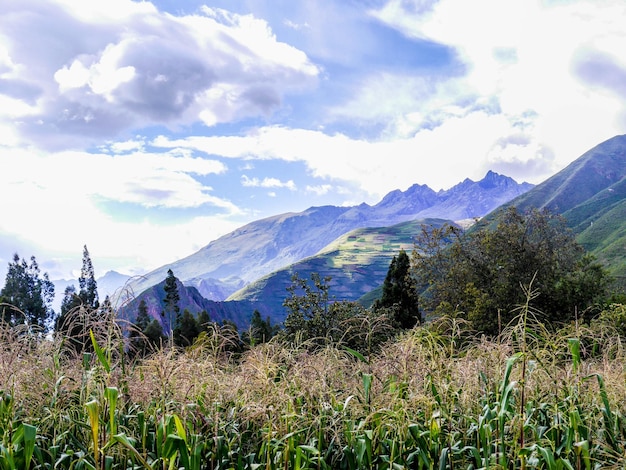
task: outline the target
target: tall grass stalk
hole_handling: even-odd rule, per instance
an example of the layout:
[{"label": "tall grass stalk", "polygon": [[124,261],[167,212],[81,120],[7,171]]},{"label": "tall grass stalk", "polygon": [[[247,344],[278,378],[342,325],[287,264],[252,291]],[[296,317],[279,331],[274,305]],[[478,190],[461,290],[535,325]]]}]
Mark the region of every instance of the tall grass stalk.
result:
[{"label": "tall grass stalk", "polygon": [[358,353],[339,344],[313,350],[274,341],[254,346],[237,358],[228,353],[231,338],[221,338],[217,330],[187,350],[161,350],[146,358],[131,360],[124,356],[124,337],[105,325],[92,328],[90,353],[69,355],[61,339],[43,342],[25,340],[21,332],[1,328],[0,369],[0,470],[17,468],[98,469],[240,468],[245,469],[362,469],[559,468],[568,469],[623,468],[626,463],[626,355],[619,339],[605,324],[577,325],[549,332],[536,321],[532,306],[533,290],[529,287],[515,324],[506,327],[497,341],[471,337],[460,322],[417,327],[385,343],[379,350]]}]

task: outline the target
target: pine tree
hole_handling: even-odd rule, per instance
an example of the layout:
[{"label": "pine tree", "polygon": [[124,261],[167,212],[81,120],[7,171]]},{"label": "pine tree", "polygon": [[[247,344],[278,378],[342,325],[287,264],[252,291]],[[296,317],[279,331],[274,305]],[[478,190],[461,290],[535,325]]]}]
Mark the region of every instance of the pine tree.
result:
[{"label": "pine tree", "polygon": [[263,320],[259,311],[255,309],[251,317],[249,330],[243,333],[242,337],[245,342],[253,346],[257,344],[261,344],[269,341],[277,333],[277,329],[271,325],[271,321],[268,315],[265,320]]},{"label": "pine tree", "polygon": [[375,304],[374,308],[377,310],[384,308],[391,309],[395,323],[401,328],[408,329],[421,322],[421,316],[418,306],[418,295],[415,281],[413,279],[410,272],[410,259],[407,253],[402,249],[398,255],[393,257],[387,275],[383,284],[383,292],[381,298]]},{"label": "pine tree", "polygon": [[176,325],[173,332],[174,345],[182,347],[191,345],[201,332],[196,319],[187,309],[185,309],[182,314],[177,317]]},{"label": "pine tree", "polygon": [[82,263],[81,274],[79,278],[79,296],[84,306],[91,309],[97,309],[99,306],[99,301],[97,287],[93,265],[86,245],[84,245]]},{"label": "pine tree", "polygon": [[138,306],[138,311],[135,323],[134,323],[139,331],[144,331],[151,321],[152,320],[148,312],[148,308],[146,303],[144,299],[141,299]]},{"label": "pine tree", "polygon": [[47,272],[40,276],[40,270],[34,255],[30,259],[30,264],[16,253],[13,258],[13,262],[9,264],[4,286],[0,293],[0,303],[4,304],[2,308],[2,320],[11,325],[26,324],[43,332],[48,330],[50,321],[54,314],[51,305],[54,298],[54,286],[48,277]]},{"label": "pine tree", "polygon": [[55,332],[60,336],[66,338],[67,343],[74,352],[90,351],[92,347],[89,331],[96,323],[110,318],[113,310],[108,296],[101,307],[99,301],[93,265],[86,245],[84,245],[83,252],[81,274],[78,280],[80,290],[76,293],[76,287],[72,285],[66,288],[61,306],[61,312],[55,323]]},{"label": "pine tree", "polygon": [[165,303],[164,317],[167,324],[167,328],[171,336],[174,324],[173,319],[177,318],[180,311],[179,303],[180,299],[178,290],[177,279],[174,275],[172,270],[168,269],[164,287],[165,295],[164,303]]},{"label": "pine tree", "polygon": [[146,328],[143,332],[147,340],[149,345],[156,348],[160,347],[166,338],[163,331],[161,324],[157,319],[153,319]]},{"label": "pine tree", "polygon": [[197,317],[197,321],[200,332],[207,331],[208,331],[209,327],[211,323],[210,317],[207,311],[206,310],[202,310],[198,315]]}]

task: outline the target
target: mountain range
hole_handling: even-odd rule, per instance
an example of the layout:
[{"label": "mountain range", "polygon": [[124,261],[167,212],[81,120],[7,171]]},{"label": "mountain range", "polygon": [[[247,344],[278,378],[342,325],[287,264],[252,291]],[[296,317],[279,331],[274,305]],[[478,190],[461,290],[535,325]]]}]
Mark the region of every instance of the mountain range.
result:
[{"label": "mountain range", "polygon": [[438,226],[444,223],[466,223],[475,218],[492,217],[498,209],[511,205],[523,211],[532,208],[545,208],[563,216],[581,244],[604,264],[615,280],[615,290],[626,291],[626,135],[613,137],[591,149],[561,171],[534,187],[527,183],[518,184],[510,178],[491,172],[478,182],[467,179],[449,190],[436,192],[426,186],[414,185],[404,191],[391,191],[376,205],[312,207],[302,212],[282,214],[253,222],[211,243],[191,256],[156,270],[130,285],[132,291],[142,293],[121,310],[125,318],[133,319],[139,299],[149,299],[150,311],[156,318],[162,307],[162,284],[169,268],[180,280],[181,298],[194,300],[181,302],[181,308],[189,308],[192,312],[206,310],[214,321],[230,320],[244,329],[255,309],[274,323],[281,323],[287,313],[281,305],[294,273],[305,279],[313,272],[332,278],[330,285],[331,298],[363,301],[382,284],[392,257],[402,249],[410,250],[422,224]]},{"label": "mountain range", "polygon": [[[312,270],[333,277],[331,290],[339,299],[354,300],[383,282],[392,257],[401,249],[412,249],[414,236],[418,233],[420,224],[427,219],[436,224],[453,220],[461,222],[481,217],[534,186],[528,183],[517,183],[512,178],[489,171],[481,181],[467,179],[447,190],[435,191],[424,185],[413,185],[405,191],[397,190],[390,192],[376,205],[363,204],[350,207],[325,206],[313,207],[299,213],[286,213],[252,222],[216,240],[192,255],[128,282],[127,291],[134,295],[119,312],[124,318],[133,319],[139,300],[155,293],[151,288],[164,280],[170,268],[186,288],[193,289],[210,302],[202,307],[215,321],[232,320],[240,327],[245,327],[254,308],[277,324],[284,319],[283,299],[293,274],[297,272],[307,276]],[[154,315],[159,311],[158,302],[147,302],[155,307],[150,313]],[[197,305],[189,305],[190,311],[197,311]]]},{"label": "mountain range", "polygon": [[428,218],[444,218],[450,220],[459,220],[480,217],[533,187],[530,183],[517,183],[511,178],[489,171],[484,178],[477,182],[468,179],[447,190],[435,191],[425,185],[413,185],[405,191],[396,190],[389,193],[376,205],[363,204],[349,207],[328,206],[312,207],[300,213],[286,213],[252,222],[212,242],[192,255],[157,269],[130,282],[128,286],[132,292],[139,293],[166,278],[168,268],[186,285],[196,287],[203,296],[212,300],[223,300],[239,289],[263,276],[315,254],[342,235],[359,228],[391,226],[402,222]]}]

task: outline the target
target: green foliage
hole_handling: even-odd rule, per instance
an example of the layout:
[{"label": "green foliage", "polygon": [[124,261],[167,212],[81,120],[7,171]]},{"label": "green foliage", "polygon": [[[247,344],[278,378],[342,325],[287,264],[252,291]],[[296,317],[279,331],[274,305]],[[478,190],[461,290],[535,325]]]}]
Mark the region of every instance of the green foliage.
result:
[{"label": "green foliage", "polygon": [[143,332],[146,338],[148,345],[156,347],[161,346],[166,338],[163,331],[161,324],[158,320],[154,319],[144,328]]},{"label": "green foliage", "polygon": [[386,277],[382,289],[382,296],[374,305],[375,311],[384,308],[390,309],[393,313],[393,320],[400,328],[407,329],[411,328],[422,321],[418,306],[418,296],[416,283],[410,272],[410,259],[405,250],[401,250],[398,255],[393,257]]},{"label": "green foliage", "polygon": [[269,316],[264,320],[263,320],[259,311],[255,309],[250,320],[250,326],[248,330],[243,332],[242,339],[245,343],[252,346],[268,342],[273,337],[279,332],[279,325],[272,325]]},{"label": "green foliage", "polygon": [[612,335],[617,336],[626,340],[626,304],[614,303],[609,305],[604,309],[600,313],[596,319],[594,319],[594,324],[610,329]]},{"label": "green foliage", "polygon": [[423,291],[423,302],[432,312],[443,304],[463,313],[476,330],[493,335],[498,334],[515,316],[515,308],[524,303],[523,286],[533,285],[539,294],[533,301],[533,306],[548,325],[570,321],[604,294],[607,284],[607,275],[594,258],[586,254],[566,227],[563,219],[546,211],[532,210],[523,215],[511,207],[501,212],[491,225],[480,225],[465,234],[453,226],[423,231],[412,257],[412,272]]},{"label": "green foliage", "polygon": [[136,319],[131,328],[129,333],[130,341],[130,351],[134,354],[138,354],[143,357],[148,353],[157,350],[162,344],[165,339],[162,327],[159,321],[153,318],[149,314],[147,304],[143,299],[139,303]]},{"label": "green foliage", "polygon": [[201,330],[196,319],[193,314],[190,313],[188,309],[185,309],[182,314],[177,316],[176,324],[173,331],[173,336],[174,344],[181,347],[190,346],[198,336],[200,334]]},{"label": "green foliage", "polygon": [[283,329],[278,332],[281,339],[293,344],[305,344],[310,348],[315,349],[330,345],[340,345],[369,354],[388,338],[392,328],[385,313],[367,310],[357,302],[343,301],[331,301],[329,293],[330,277],[322,278],[316,273],[312,273],[310,282],[294,274],[292,278],[292,284],[288,289],[289,295],[283,303],[289,312],[285,320]]},{"label": "green foliage", "polygon": [[165,295],[164,304],[165,302],[165,309],[163,313],[165,329],[170,332],[170,336],[174,327],[174,322],[180,311],[179,303],[180,299],[177,282],[178,282],[171,269],[168,269],[164,287]]},{"label": "green foliage", "polygon": [[283,305],[289,312],[284,323],[284,336],[289,341],[296,341],[309,342],[317,347],[330,343],[340,341],[344,334],[346,327],[344,322],[352,316],[350,309],[343,303],[332,302],[329,297],[330,277],[321,278],[318,273],[312,273],[310,279],[311,283],[295,274],[292,277],[292,285],[288,287],[289,296],[285,299]]},{"label": "green foliage", "polygon": [[81,274],[79,278],[79,289],[78,294],[74,285],[66,287],[61,305],[61,311],[55,322],[54,329],[57,337],[64,337],[67,344],[74,353],[79,354],[93,351],[93,346],[89,336],[89,330],[93,325],[113,317],[113,310],[108,296],[100,305],[94,270],[88,249],[84,245],[83,252]]},{"label": "green foliage", "polygon": [[33,255],[30,259],[30,264],[16,253],[9,264],[4,286],[0,292],[0,311],[2,320],[11,325],[20,325],[25,324],[34,330],[40,332],[46,332],[54,312],[51,307],[54,296],[54,286],[48,277],[47,273],[41,275],[38,263]]},{"label": "green foliage", "polygon": [[78,280],[79,282],[79,292],[78,296],[82,304],[89,309],[98,309],[99,305],[99,301],[97,287],[97,283],[95,279],[95,274],[92,262],[86,245],[84,245],[83,252],[81,274]]}]

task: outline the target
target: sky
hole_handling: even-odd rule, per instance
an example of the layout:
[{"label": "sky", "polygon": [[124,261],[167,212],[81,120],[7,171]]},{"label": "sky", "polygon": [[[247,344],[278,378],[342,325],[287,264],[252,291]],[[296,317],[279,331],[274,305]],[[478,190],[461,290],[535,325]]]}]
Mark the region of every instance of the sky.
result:
[{"label": "sky", "polygon": [[423,183],[436,190],[447,189],[467,178],[479,180],[490,170],[530,183],[540,183],[602,141],[626,131],[626,5],[625,1],[447,0],[153,0],[2,0],[0,19],[0,274],[15,252],[26,259],[33,255],[52,279],[76,277],[80,271],[83,246],[87,246],[98,277],[111,270],[136,276],[191,254],[217,238],[249,222],[285,212],[299,212],[311,206],[375,204],[389,191]]}]

